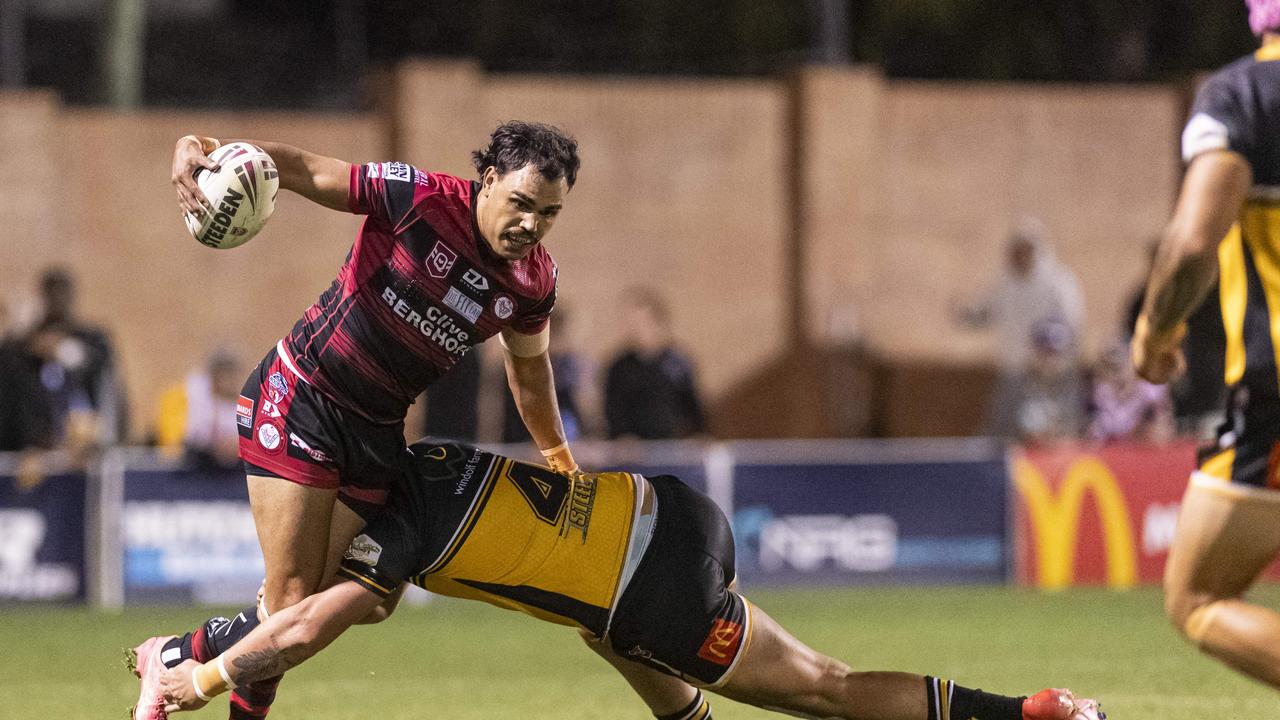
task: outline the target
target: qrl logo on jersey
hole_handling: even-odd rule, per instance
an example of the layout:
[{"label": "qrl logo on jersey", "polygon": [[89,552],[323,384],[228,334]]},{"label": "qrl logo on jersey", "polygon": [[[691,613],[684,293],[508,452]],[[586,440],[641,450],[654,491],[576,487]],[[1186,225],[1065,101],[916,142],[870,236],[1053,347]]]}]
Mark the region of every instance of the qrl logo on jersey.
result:
[{"label": "qrl logo on jersey", "polygon": [[457,259],[457,254],[442,243],[437,241],[425,261],[428,272],[434,278],[444,278],[452,268]]},{"label": "qrl logo on jersey", "polygon": [[713,626],[697,653],[698,657],[718,665],[727,666],[731,664],[736,655],[742,639],[742,625],[722,618],[716,618]]}]

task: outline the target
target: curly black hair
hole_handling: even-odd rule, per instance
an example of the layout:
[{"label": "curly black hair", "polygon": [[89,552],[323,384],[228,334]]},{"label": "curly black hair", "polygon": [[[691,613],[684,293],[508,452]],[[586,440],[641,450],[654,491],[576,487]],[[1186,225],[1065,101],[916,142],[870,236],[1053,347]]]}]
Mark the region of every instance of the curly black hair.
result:
[{"label": "curly black hair", "polygon": [[580,164],[577,148],[577,142],[573,137],[556,127],[542,123],[511,121],[498,126],[491,134],[489,145],[472,153],[473,163],[478,173],[482,175],[489,167],[493,167],[500,176],[532,163],[547,180],[566,179],[569,188],[573,187]]}]

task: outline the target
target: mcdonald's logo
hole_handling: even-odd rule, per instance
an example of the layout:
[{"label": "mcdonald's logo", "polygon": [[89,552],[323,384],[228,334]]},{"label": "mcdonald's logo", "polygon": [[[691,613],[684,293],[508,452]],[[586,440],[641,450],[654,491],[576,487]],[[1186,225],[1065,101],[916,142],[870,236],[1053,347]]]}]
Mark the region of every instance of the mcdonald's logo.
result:
[{"label": "mcdonald's logo", "polygon": [[704,641],[698,652],[698,657],[719,665],[728,666],[736,655],[742,635],[742,626],[738,623],[722,618],[716,618],[713,626]]},{"label": "mcdonald's logo", "polygon": [[1073,461],[1055,493],[1037,467],[1023,457],[1015,458],[1013,480],[1028,509],[1036,567],[1036,585],[1045,589],[1060,589],[1069,586],[1074,578],[1076,555],[1079,542],[1079,527],[1086,492],[1091,492],[1095,500],[1104,535],[1107,585],[1113,588],[1130,588],[1137,581],[1137,558],[1131,521],[1124,497],[1111,470],[1098,457],[1084,456]]}]

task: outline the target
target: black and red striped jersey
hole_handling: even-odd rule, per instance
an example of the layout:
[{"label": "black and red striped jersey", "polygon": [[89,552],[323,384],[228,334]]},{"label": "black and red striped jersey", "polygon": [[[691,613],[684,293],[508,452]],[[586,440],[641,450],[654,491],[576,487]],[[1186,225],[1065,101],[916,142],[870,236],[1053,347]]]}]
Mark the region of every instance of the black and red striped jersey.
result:
[{"label": "black and red striped jersey", "polygon": [[402,162],[352,165],[348,204],[351,212],[368,215],[337,278],[302,317],[282,344],[297,373],[336,403],[375,422],[401,422],[415,398],[477,344],[508,327],[525,334],[535,334],[545,328],[555,299],[556,265],[541,244],[519,261],[508,261],[494,254],[476,228],[474,203],[479,184],[445,174],[424,171]]}]

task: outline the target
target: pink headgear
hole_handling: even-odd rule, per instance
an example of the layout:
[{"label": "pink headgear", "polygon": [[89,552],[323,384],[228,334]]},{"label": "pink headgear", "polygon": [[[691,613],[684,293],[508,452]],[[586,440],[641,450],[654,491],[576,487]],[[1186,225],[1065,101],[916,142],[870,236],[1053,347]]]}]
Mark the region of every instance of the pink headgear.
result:
[{"label": "pink headgear", "polygon": [[1249,24],[1254,34],[1260,36],[1265,32],[1274,32],[1280,30],[1280,0],[1245,0],[1249,10]]}]

